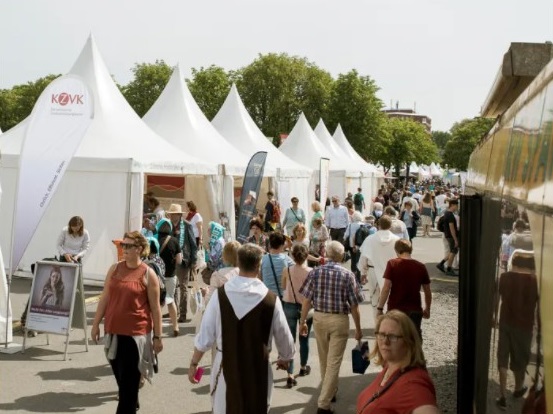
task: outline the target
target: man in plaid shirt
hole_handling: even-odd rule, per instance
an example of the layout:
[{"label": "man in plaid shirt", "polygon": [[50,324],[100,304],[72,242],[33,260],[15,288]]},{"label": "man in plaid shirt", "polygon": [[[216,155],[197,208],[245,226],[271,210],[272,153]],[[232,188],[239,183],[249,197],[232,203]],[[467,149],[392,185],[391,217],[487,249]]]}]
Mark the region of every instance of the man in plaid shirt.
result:
[{"label": "man in plaid shirt", "polygon": [[302,313],[300,323],[302,335],[307,335],[307,325],[306,320],[309,309],[313,306],[314,310],[314,329],[318,348],[322,381],[322,387],[318,402],[318,414],[332,413],[330,406],[335,399],[337,390],[339,372],[349,333],[349,313],[351,313],[354,321],[356,330],[355,339],[359,341],[362,337],[360,318],[359,305],[364,299],[360,286],[357,282],[354,274],[340,265],[344,254],[344,247],[339,241],[332,241],[327,248],[327,256],[329,260],[325,265],[317,267],[309,273],[299,292],[306,298],[302,305]]}]

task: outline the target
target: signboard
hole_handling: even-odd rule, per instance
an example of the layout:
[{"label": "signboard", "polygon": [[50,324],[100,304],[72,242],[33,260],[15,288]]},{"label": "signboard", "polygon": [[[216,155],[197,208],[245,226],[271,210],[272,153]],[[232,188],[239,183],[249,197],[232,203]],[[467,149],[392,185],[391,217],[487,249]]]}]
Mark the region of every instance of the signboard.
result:
[{"label": "signboard", "polygon": [[[40,332],[56,334],[68,336],[72,327],[84,329],[86,348],[88,348],[86,325],[86,313],[84,297],[84,291],[80,265],[72,263],[66,263],[51,261],[40,261],[36,263],[34,276],[30,294],[25,330],[25,339],[28,330],[34,330]],[[65,356],[66,358],[68,341],[66,341]],[[23,351],[25,350],[25,340],[24,338]],[[73,321],[75,314],[77,317]]]}]

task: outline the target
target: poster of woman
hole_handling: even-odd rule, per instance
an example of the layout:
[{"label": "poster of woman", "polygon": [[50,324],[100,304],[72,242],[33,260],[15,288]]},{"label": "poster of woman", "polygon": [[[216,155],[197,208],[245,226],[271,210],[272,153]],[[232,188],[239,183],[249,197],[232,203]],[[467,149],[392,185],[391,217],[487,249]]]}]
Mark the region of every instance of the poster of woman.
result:
[{"label": "poster of woman", "polygon": [[49,262],[44,261],[37,263],[31,293],[30,307],[27,322],[27,329],[31,329],[39,331],[63,334],[67,333],[70,326],[72,306],[73,305],[79,274],[79,266],[71,263]]}]

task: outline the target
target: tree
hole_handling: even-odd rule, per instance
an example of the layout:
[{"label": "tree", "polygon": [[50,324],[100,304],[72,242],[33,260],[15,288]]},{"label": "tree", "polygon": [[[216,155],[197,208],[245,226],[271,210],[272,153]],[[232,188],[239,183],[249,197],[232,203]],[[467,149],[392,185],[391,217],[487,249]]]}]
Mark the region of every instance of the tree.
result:
[{"label": "tree", "polygon": [[156,60],[155,64],[149,64],[145,63],[137,64],[131,69],[134,74],[133,80],[121,88],[123,94],[128,102],[141,119],[154,103],[157,99],[167,84],[171,76],[173,69],[162,60]]},{"label": "tree", "polygon": [[480,140],[491,128],[496,123],[494,119],[476,117],[472,119],[466,119],[454,124],[451,130],[451,138],[446,144],[443,157],[444,162],[451,168],[455,168],[462,171],[466,171],[470,156]]},{"label": "tree", "polygon": [[259,56],[254,62],[238,71],[236,82],[245,106],[249,113],[265,135],[278,139],[279,134],[290,132],[303,110],[313,127],[321,115],[325,113],[332,82],[332,76],[304,58],[292,57],[285,54],[268,54]]},{"label": "tree", "polygon": [[367,76],[360,76],[355,69],[345,74],[340,74],[335,82],[332,90],[328,113],[328,126],[333,130],[340,123],[349,141],[355,150],[365,159],[375,162],[380,161],[386,152],[390,139],[384,128],[385,116],[381,111],[384,103],[375,95],[379,89],[374,80]]},{"label": "tree", "polygon": [[426,165],[438,160],[438,149],[423,125],[410,119],[392,118],[388,118],[386,122],[386,128],[390,138],[390,144],[387,148],[385,154],[380,161],[387,169],[394,168],[399,177],[401,167],[414,161],[418,164],[422,164]]},{"label": "tree", "polygon": [[200,69],[192,68],[192,80],[187,79],[187,84],[189,89],[195,100],[207,118],[211,121],[220,109],[230,90],[234,76],[232,72],[228,73],[221,67],[212,65],[207,68],[201,67]]},{"label": "tree", "polygon": [[439,150],[440,155],[443,157],[443,153],[444,153],[447,142],[451,139],[451,133],[443,131],[433,131],[432,134],[432,140],[437,146]]},{"label": "tree", "polygon": [[0,90],[0,127],[2,131],[6,131],[24,120],[31,112],[36,102],[46,87],[55,79],[61,75],[51,74],[26,84],[16,85],[10,89]]}]

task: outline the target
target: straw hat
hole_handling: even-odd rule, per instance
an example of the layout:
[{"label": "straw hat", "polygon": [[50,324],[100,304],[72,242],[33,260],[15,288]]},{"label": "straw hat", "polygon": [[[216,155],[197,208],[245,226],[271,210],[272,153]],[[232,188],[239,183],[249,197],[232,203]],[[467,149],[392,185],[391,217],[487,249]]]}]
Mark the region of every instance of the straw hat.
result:
[{"label": "straw hat", "polygon": [[168,210],[166,210],[166,214],[183,214],[181,205],[179,204],[171,204]]}]

